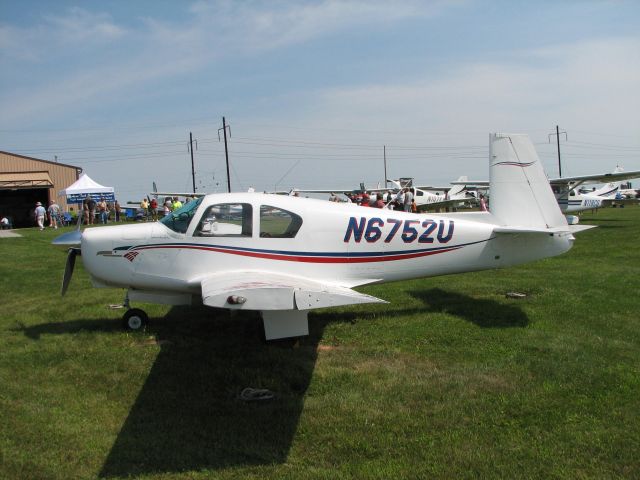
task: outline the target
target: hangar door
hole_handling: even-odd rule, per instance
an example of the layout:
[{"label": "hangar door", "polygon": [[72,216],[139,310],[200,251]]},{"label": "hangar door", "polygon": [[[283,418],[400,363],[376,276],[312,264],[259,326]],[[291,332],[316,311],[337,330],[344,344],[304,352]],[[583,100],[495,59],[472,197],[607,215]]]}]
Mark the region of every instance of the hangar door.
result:
[{"label": "hangar door", "polygon": [[54,187],[47,171],[39,172],[22,172],[0,173],[0,216],[6,216],[11,218],[15,228],[25,227],[30,227],[35,225],[33,214],[36,202],[40,201],[46,209],[48,202],[48,197],[49,193],[48,189]]}]

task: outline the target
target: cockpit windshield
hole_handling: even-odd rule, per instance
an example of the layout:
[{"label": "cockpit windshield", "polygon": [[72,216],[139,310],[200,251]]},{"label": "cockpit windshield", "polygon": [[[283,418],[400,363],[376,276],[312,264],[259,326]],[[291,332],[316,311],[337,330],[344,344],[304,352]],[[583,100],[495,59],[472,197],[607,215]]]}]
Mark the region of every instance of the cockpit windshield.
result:
[{"label": "cockpit windshield", "polygon": [[179,233],[186,233],[190,223],[199,205],[202,203],[203,197],[201,197],[196,200],[191,201],[180,208],[170,213],[159,221],[172,230]]}]

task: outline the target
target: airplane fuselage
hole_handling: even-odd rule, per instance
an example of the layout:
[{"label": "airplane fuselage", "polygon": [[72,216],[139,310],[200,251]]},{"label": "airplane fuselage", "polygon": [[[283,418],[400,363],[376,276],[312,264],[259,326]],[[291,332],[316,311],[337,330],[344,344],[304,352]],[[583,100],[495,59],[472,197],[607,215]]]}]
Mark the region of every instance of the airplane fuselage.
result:
[{"label": "airplane fuselage", "polygon": [[508,266],[562,253],[571,247],[573,237],[569,235],[540,235],[536,236],[498,235],[494,234],[495,220],[490,213],[416,214],[308,199],[260,194],[214,194],[202,198],[190,217],[177,228],[170,221],[85,229],[82,240],[82,259],[95,284],[99,286],[197,294],[203,278],[216,272],[253,271],[276,272],[297,277],[352,286]]}]

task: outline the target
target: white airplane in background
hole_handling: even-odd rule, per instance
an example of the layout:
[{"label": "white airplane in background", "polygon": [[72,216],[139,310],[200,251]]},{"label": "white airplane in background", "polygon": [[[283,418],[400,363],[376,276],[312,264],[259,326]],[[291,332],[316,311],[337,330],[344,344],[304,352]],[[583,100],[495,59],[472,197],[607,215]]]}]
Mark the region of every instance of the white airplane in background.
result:
[{"label": "white airplane in background", "polygon": [[[412,191],[418,211],[424,211],[430,208],[440,208],[450,206],[457,206],[463,203],[476,202],[476,196],[475,192],[469,191],[463,183],[468,177],[460,177],[456,185],[447,187],[417,186],[413,186],[413,179],[409,178],[401,178],[397,180],[386,180],[394,186],[390,188],[365,188],[363,183],[360,190],[332,189],[321,189],[307,190],[295,189],[288,193],[297,192],[316,194],[325,194],[339,192],[345,195],[350,194],[360,194],[364,192],[379,193],[383,195],[383,200],[388,204],[401,189],[408,188]],[[431,191],[443,191],[443,194],[435,193]]]},{"label": "white airplane in background", "polygon": [[[620,190],[622,181],[640,177],[640,171],[624,172],[619,166],[611,173],[555,178],[548,180],[557,201],[563,213],[570,214],[605,207],[617,200],[616,196]],[[578,188],[585,184],[602,182],[609,182],[597,190],[584,192]],[[490,187],[490,181],[469,181],[464,184],[485,187]],[[489,195],[492,196],[491,189],[489,188]],[[460,182],[452,182],[453,185]]]},{"label": "white airplane in background", "polygon": [[[413,194],[418,210],[423,212],[429,208],[438,208],[452,206],[459,206],[465,203],[477,203],[476,192],[468,190],[465,182],[468,180],[466,176],[460,176],[453,186],[444,187],[422,186],[409,186]],[[387,180],[395,185],[398,190],[403,187],[401,180]],[[443,194],[431,192],[436,192],[443,191]]]},{"label": "white airplane in background", "polygon": [[[261,311],[267,340],[308,335],[307,312],[312,309],[352,304],[384,302],[380,299],[353,290],[357,286],[432,276],[505,267],[561,254],[570,249],[574,241],[573,233],[590,227],[568,225],[557,204],[532,143],[527,135],[493,134],[490,139],[491,212],[474,212],[439,214],[418,214],[358,207],[357,205],[277,195],[250,193],[209,194],[188,203],[159,222],[88,228],[81,232],[70,232],[54,240],[54,244],[70,246],[61,292],[66,292],[72,274],[76,255],[80,255],[95,287],[127,289],[126,306],[130,301],[179,305],[196,303],[233,310]],[[145,311],[135,308],[127,311],[123,318],[129,328],[138,329],[148,320]]]}]

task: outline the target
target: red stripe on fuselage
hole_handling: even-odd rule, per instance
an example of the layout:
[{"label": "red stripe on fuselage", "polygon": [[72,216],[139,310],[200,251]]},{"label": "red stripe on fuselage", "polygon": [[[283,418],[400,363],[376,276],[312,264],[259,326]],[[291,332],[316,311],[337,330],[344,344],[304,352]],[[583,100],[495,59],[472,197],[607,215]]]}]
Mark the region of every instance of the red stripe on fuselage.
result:
[{"label": "red stripe on fuselage", "polygon": [[362,257],[358,256],[348,257],[330,257],[314,256],[290,255],[244,251],[216,247],[175,245],[163,245],[161,246],[147,246],[135,248],[139,250],[170,248],[203,250],[257,258],[284,261],[290,261],[310,263],[363,263],[401,260],[415,258],[453,251],[462,247],[456,246],[447,248],[402,254],[373,256]]}]

